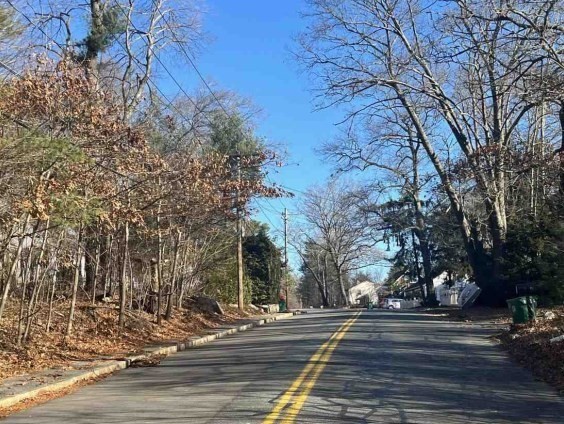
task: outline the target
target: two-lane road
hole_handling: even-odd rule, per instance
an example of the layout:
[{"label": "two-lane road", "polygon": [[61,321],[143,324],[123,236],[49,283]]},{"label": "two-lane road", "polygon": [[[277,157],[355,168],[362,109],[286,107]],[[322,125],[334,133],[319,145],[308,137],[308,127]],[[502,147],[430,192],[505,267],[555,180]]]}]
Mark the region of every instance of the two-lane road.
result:
[{"label": "two-lane road", "polygon": [[157,367],[128,369],[67,396],[9,417],[6,423],[73,423],[300,423],[560,423],[564,422],[564,400],[544,384],[534,381],[528,372],[513,365],[501,350],[488,340],[491,330],[435,320],[427,315],[379,311],[317,311],[272,324],[216,341],[209,345],[179,353],[166,359]]}]

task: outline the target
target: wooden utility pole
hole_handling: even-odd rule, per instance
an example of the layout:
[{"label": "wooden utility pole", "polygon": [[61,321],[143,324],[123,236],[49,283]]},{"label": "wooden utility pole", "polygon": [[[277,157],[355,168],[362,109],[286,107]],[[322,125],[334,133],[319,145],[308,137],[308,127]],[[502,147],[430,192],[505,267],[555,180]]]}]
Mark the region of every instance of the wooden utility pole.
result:
[{"label": "wooden utility pole", "polygon": [[283,214],[284,226],[284,273],[286,305],[286,309],[289,310],[289,294],[288,265],[287,242],[288,218],[288,213],[286,207]]},{"label": "wooden utility pole", "polygon": [[243,272],[243,262],[242,239],[242,220],[240,202],[241,165],[241,156],[238,151],[236,155],[237,179],[236,203],[237,225],[237,262],[238,292],[238,308],[240,311],[244,311],[244,295]]}]

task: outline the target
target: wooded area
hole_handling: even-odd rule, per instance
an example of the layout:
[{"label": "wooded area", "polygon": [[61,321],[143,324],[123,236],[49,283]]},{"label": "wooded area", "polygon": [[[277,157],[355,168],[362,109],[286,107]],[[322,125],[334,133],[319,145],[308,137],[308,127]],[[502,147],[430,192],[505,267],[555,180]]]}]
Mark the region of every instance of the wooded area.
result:
[{"label": "wooded area", "polygon": [[[481,302],[501,306],[506,298],[515,296],[518,283],[543,296],[543,301],[561,303],[564,298],[564,192],[563,1],[514,1],[466,0],[442,2],[411,0],[309,0],[306,13],[307,29],[301,34],[296,55],[316,88],[319,109],[337,106],[346,111],[341,136],[324,146],[321,152],[334,163],[337,173],[361,175],[363,186],[335,192],[349,203],[356,201],[353,214],[344,209],[369,234],[375,235],[376,245],[393,253],[389,282],[403,276],[427,286],[428,304],[433,303],[433,278],[445,271],[454,276],[470,276],[482,289]],[[324,229],[311,227],[310,238],[332,260],[336,260],[335,241],[323,237]],[[351,234],[337,219],[332,221],[339,229]],[[315,200],[315,193],[307,193],[309,204]]]},{"label": "wooded area", "polygon": [[[246,251],[245,303],[277,303],[281,276],[281,253],[268,237],[266,228],[248,220],[252,197],[277,197],[288,193],[265,180],[269,168],[280,165],[281,159],[255,134],[252,118],[257,109],[247,100],[233,92],[213,90],[202,77],[202,86],[191,94],[178,85],[179,93],[171,100],[158,84],[158,73],[170,73],[166,64],[172,54],[180,55],[186,66],[194,65],[192,56],[204,42],[197,2],[162,0],[93,0],[80,6],[53,1],[3,2],[0,11],[1,82],[0,87],[0,240],[0,342],[3,347],[24,346],[32,339],[53,331],[61,335],[60,344],[70,343],[87,311],[96,325],[102,312],[112,311],[117,334],[136,324],[137,316],[149,314],[160,327],[193,295],[206,294],[227,303],[237,303],[237,227],[246,220],[247,234],[241,240]],[[64,316],[65,326],[54,325],[55,317],[59,323]]]},{"label": "wooded area", "polygon": [[[5,0],[0,7],[0,228],[0,329],[2,341],[22,349],[35,334],[60,333],[62,343],[69,343],[77,327],[76,316],[81,311],[111,310],[119,333],[135,320],[135,314],[148,314],[160,327],[193,295],[203,294],[227,303],[274,303],[296,279],[265,225],[250,220],[253,198],[291,195],[268,178],[269,171],[284,161],[255,131],[257,108],[241,95],[209,86],[194,60],[206,43],[200,2],[173,0],[94,0],[75,6],[49,0]],[[324,306],[349,305],[349,286],[364,279],[385,280],[374,272],[388,265],[387,283],[402,277],[425,288],[427,305],[434,304],[433,278],[446,272],[453,279],[466,276],[482,288],[481,302],[500,306],[521,287],[538,294],[546,304],[564,301],[564,192],[563,1],[466,0],[442,2],[416,0],[308,0],[304,16],[307,25],[294,46],[295,59],[310,77],[318,106],[344,112],[340,135],[317,149],[336,171],[329,181],[303,192],[287,240],[301,264],[300,300]],[[189,93],[169,70],[175,60],[190,69],[202,84]]]}]

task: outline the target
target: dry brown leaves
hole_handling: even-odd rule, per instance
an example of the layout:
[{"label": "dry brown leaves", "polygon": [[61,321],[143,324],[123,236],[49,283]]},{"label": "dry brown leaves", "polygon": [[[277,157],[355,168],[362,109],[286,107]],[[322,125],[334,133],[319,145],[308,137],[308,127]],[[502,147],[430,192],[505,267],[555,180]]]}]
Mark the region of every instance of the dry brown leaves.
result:
[{"label": "dry brown leaves", "polygon": [[510,330],[502,333],[499,338],[502,344],[516,361],[531,370],[536,377],[556,387],[560,392],[564,392],[564,341],[550,343],[551,338],[564,334],[564,306],[550,309],[557,317],[553,319],[544,319],[544,314],[550,310],[539,310],[539,316],[535,322],[526,325],[512,326]]},{"label": "dry brown leaves", "polygon": [[499,324],[511,323],[511,312],[506,308],[495,308],[479,306],[476,306],[465,310],[453,307],[433,308],[421,311],[429,315],[441,317],[450,320],[468,322],[487,322]]},{"label": "dry brown leaves", "polygon": [[67,367],[73,361],[92,361],[103,358],[118,358],[141,351],[144,346],[160,342],[185,340],[194,335],[202,334],[205,330],[233,322],[242,316],[230,308],[224,316],[206,314],[192,307],[182,310],[174,310],[171,320],[163,320],[162,326],[156,326],[154,315],[139,311],[128,312],[125,329],[120,333],[117,324],[118,312],[114,305],[98,304],[93,307],[87,300],[78,303],[73,326],[74,330],[71,338],[65,342],[63,335],[65,330],[68,311],[68,301],[63,301],[58,303],[53,314],[51,330],[48,334],[45,330],[47,319],[47,306],[42,307],[34,325],[30,340],[22,347],[16,346],[17,306],[14,302],[9,303],[0,327],[0,380],[17,375],[29,374],[50,368]]},{"label": "dry brown leaves", "polygon": [[108,375],[99,376],[89,379],[80,381],[70,386],[54,391],[48,391],[35,396],[32,398],[26,399],[12,406],[5,408],[0,408],[0,419],[1,419],[34,406],[43,404],[55,399],[63,397],[75,392],[80,388],[93,383],[93,382],[100,381],[107,377]]}]

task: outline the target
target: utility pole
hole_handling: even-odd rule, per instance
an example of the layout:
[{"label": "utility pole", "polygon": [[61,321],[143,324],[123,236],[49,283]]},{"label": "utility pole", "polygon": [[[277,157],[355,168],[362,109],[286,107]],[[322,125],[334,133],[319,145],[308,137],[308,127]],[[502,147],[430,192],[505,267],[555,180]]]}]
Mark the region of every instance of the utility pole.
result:
[{"label": "utility pole", "polygon": [[238,292],[238,308],[240,311],[244,311],[244,295],[243,272],[243,262],[242,239],[242,222],[240,202],[241,165],[241,156],[238,151],[236,155],[237,178],[236,203],[237,225],[236,229],[237,233],[237,268],[238,286],[237,284]]},{"label": "utility pole", "polygon": [[288,213],[286,207],[283,214],[284,226],[284,271],[285,289],[286,305],[286,309],[289,310],[289,295],[288,264],[287,241],[288,219]]}]

